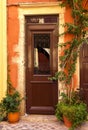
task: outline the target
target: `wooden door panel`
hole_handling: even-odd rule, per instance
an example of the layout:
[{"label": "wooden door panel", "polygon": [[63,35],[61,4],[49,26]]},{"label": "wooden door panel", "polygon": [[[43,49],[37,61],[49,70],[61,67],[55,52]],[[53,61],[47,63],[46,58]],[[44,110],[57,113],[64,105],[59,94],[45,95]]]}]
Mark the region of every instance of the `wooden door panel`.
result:
[{"label": "wooden door panel", "polygon": [[32,97],[32,106],[37,106],[35,105],[40,106],[41,103],[41,106],[50,106],[54,105],[53,96],[52,97],[53,93],[53,89],[56,89],[54,87],[56,86],[51,83],[47,83],[43,82],[44,83],[40,82],[42,83],[33,83],[31,84],[32,88],[31,91],[33,99]]},{"label": "wooden door panel", "polygon": [[81,95],[83,99],[87,104],[88,106],[88,44],[84,43],[81,49],[80,54],[80,83]]},{"label": "wooden door panel", "polygon": [[29,108],[30,112],[29,110],[28,113],[32,113],[45,114],[54,114],[55,110],[55,106],[57,103],[57,98],[56,94],[58,90],[56,86],[57,86],[57,83],[52,84],[52,82],[50,83],[40,82],[42,83],[31,83],[31,89],[30,91],[32,99],[30,101],[30,110]]},{"label": "wooden door panel", "polygon": [[82,48],[82,55],[84,59],[83,58],[84,62],[87,58],[88,61],[88,44],[84,44]]},{"label": "wooden door panel", "polygon": [[55,25],[35,25],[35,29],[33,25],[28,25],[27,28],[27,36],[26,55],[26,92],[27,96],[26,105],[26,109],[27,113],[31,113],[48,114],[54,114],[56,105],[58,101],[58,82],[54,82],[49,80],[48,78],[53,76],[57,70],[58,66],[58,53],[56,45],[57,43],[57,37],[55,34]]},{"label": "wooden door panel", "polygon": [[84,89],[88,89],[88,63],[83,63],[82,65],[83,67],[82,68],[83,70],[82,73],[83,71],[82,78],[83,83],[82,81],[83,87]]}]

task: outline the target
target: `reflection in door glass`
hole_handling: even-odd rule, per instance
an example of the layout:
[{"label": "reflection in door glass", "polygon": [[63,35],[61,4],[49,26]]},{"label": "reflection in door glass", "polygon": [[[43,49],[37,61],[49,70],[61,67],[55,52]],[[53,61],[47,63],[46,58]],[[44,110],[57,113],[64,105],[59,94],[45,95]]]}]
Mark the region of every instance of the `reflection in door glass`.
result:
[{"label": "reflection in door glass", "polygon": [[46,33],[42,34],[34,34],[34,74],[50,74],[50,34],[44,34]]}]

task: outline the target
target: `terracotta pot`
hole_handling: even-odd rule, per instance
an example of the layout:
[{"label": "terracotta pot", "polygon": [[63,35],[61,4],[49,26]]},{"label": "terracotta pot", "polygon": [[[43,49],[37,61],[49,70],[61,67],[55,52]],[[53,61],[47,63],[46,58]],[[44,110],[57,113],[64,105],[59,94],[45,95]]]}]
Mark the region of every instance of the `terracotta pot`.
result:
[{"label": "terracotta pot", "polygon": [[18,122],[20,118],[20,113],[18,112],[12,112],[8,113],[8,122],[13,123]]},{"label": "terracotta pot", "polygon": [[69,120],[67,117],[63,116],[63,118],[65,126],[67,126],[69,128],[72,126],[72,122],[70,121]]}]

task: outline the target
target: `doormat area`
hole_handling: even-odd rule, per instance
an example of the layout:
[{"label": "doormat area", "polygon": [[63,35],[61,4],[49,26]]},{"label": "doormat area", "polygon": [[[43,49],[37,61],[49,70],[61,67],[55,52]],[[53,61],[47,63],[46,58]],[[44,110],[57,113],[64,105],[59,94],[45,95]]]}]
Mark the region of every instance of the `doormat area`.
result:
[{"label": "doormat area", "polygon": [[64,124],[63,124],[59,122],[54,123],[52,122],[48,123],[50,122],[45,123],[41,122],[27,122],[19,121],[19,122],[14,124],[10,124],[7,122],[0,123],[0,130],[67,130],[69,129],[65,127]]}]

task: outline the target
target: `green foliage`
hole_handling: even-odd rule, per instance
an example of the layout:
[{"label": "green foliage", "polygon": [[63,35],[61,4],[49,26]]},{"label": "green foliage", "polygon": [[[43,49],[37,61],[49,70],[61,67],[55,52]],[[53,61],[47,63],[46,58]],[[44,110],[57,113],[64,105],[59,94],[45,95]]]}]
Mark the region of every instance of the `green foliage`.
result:
[{"label": "green foliage", "polygon": [[22,99],[20,99],[20,94],[16,91],[15,93],[11,95],[9,94],[7,94],[5,98],[3,98],[2,104],[3,102],[3,107],[5,107],[5,108],[7,112],[7,113],[12,112],[20,111],[19,110],[19,106]]},{"label": "green foliage", "polygon": [[73,122],[73,126],[75,127],[87,120],[87,116],[88,112],[87,114],[87,108],[86,104],[82,103],[75,105],[75,110]]},{"label": "green foliage", "polygon": [[[85,10],[82,6],[82,4],[83,0],[67,0],[63,1],[60,5],[62,7],[70,7],[72,9],[72,13],[73,23],[66,23],[63,25],[62,26],[67,29],[66,30],[64,33],[60,34],[59,33],[59,38],[62,35],[66,35],[68,34],[74,37],[73,38],[71,41],[66,41],[66,42],[59,45],[59,47],[60,47],[64,48],[63,53],[64,54],[59,57],[60,65],[59,65],[61,69],[59,69],[61,70],[54,75],[56,76],[51,78],[55,80],[57,80],[58,79],[64,83],[65,85],[69,85],[71,83],[73,75],[76,69],[77,58],[79,55],[81,45],[82,47],[83,42],[88,42],[85,37],[86,33],[87,33],[86,29],[88,26],[88,10]],[[65,71],[63,70],[67,70],[67,74]]]},{"label": "green foliage", "polygon": [[13,112],[19,112],[20,110],[20,105],[21,101],[25,99],[25,97],[21,97],[20,93],[17,91],[16,90],[13,86],[10,78],[10,74],[9,71],[10,73],[9,64],[8,66],[7,70],[8,69],[7,84],[7,92],[5,97],[1,100],[0,105],[0,121],[5,120],[7,120],[7,117],[8,113]]},{"label": "green foliage", "polygon": [[56,115],[57,119],[63,121],[63,116],[66,116],[72,123],[72,127],[70,129],[74,130],[74,128],[81,124],[83,122],[87,119],[87,105],[81,101],[79,96],[77,92],[73,92],[75,93],[71,93],[72,95],[71,101],[70,102],[68,96],[63,93],[60,95],[62,96],[61,100],[57,105],[56,111]]},{"label": "green foliage", "polygon": [[25,98],[21,98],[21,97],[18,91],[15,90],[13,94],[6,93],[8,94],[5,95],[7,96],[3,98],[0,104],[0,121],[7,117],[7,114],[10,112],[16,112],[20,111],[20,105],[21,101]]},{"label": "green foliage", "polygon": [[7,117],[7,113],[3,105],[3,103],[0,103],[0,121],[5,120]]},{"label": "green foliage", "polygon": [[10,77],[10,66],[8,64],[7,71],[8,69],[7,78],[7,94],[11,91],[15,91],[15,89],[12,84]]}]

